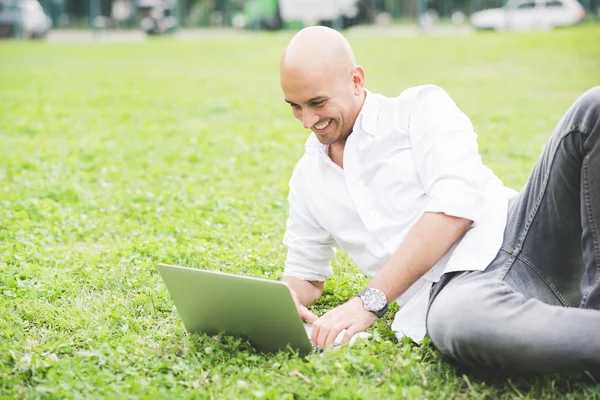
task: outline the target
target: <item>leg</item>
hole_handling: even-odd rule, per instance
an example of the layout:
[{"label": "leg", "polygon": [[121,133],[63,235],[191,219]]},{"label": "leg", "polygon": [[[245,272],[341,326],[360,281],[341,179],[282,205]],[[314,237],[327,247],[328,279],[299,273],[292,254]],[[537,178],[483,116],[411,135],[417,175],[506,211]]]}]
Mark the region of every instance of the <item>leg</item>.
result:
[{"label": "leg", "polygon": [[547,286],[563,305],[600,309],[600,247],[598,233],[600,213],[600,86],[587,92],[576,101],[560,122],[537,163],[527,184],[511,205],[503,247],[526,266],[522,268],[517,265],[507,268],[504,278],[514,289],[523,293],[528,297],[535,297],[552,304],[554,299],[540,298],[529,282],[534,281],[533,287]]},{"label": "leg", "polygon": [[[592,370],[600,368],[600,311],[551,305],[534,298],[527,298],[500,279],[502,269],[497,269],[493,272],[465,272],[453,278],[440,292],[430,307],[428,318],[428,333],[435,346],[443,353],[469,366],[491,368],[514,372],[534,372],[538,373]],[[501,250],[497,260],[507,263],[512,258],[510,254]]]},{"label": "leg", "polygon": [[485,272],[469,272],[453,277],[444,277],[436,287],[428,318],[428,330],[433,343],[443,352],[468,364],[526,371],[562,371],[600,368],[600,312],[566,307],[571,306],[600,309],[600,248],[596,221],[600,221],[600,178],[594,171],[600,171],[600,87],[583,94],[562,119],[537,163],[528,184],[511,204],[503,246],[496,259]]}]

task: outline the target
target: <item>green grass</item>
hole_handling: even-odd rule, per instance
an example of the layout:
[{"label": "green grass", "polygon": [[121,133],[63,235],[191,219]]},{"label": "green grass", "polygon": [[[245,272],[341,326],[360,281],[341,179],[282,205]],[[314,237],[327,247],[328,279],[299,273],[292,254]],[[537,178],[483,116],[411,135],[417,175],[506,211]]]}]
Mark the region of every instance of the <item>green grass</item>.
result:
[{"label": "green grass", "polygon": [[[293,117],[278,87],[278,60],[291,33],[251,35],[190,42],[166,38],[139,44],[88,44],[0,43],[0,398],[320,398],[600,398],[600,391],[579,375],[489,377],[451,365],[429,343],[419,347],[395,340],[389,328],[393,313],[373,328],[374,339],[346,349],[301,359],[288,352],[272,355],[259,354],[244,341],[227,336],[187,335],[155,267],[161,261],[273,279],[281,277],[286,250],[281,243],[287,212],[287,183],[296,161],[301,155],[307,133]],[[521,189],[545,142],[564,111],[579,94],[600,81],[600,24],[522,35],[488,33],[467,37],[431,37],[401,38],[348,35],[358,59],[367,71],[367,88],[393,97],[409,86],[435,82],[446,89],[475,124],[484,161],[511,187]],[[348,257],[342,254],[334,262],[335,274],[314,309],[319,314],[353,296],[366,281]]]}]

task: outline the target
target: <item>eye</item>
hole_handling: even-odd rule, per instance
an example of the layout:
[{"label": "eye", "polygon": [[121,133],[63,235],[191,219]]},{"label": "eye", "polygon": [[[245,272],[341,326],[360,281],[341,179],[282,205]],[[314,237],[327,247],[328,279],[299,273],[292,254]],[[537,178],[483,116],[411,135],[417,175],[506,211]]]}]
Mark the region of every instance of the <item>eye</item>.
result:
[{"label": "eye", "polygon": [[322,107],[325,103],[325,100],[321,100],[323,101],[312,102],[309,104],[313,107],[318,108]]}]

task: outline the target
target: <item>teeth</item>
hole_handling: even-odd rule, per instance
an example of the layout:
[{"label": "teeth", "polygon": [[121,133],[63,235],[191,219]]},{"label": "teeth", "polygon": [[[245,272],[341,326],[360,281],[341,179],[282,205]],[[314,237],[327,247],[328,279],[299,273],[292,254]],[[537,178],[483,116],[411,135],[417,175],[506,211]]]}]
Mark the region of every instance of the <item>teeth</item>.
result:
[{"label": "teeth", "polygon": [[332,119],[328,119],[326,122],[320,125],[315,125],[316,128],[320,130],[324,129],[330,124],[331,120]]}]

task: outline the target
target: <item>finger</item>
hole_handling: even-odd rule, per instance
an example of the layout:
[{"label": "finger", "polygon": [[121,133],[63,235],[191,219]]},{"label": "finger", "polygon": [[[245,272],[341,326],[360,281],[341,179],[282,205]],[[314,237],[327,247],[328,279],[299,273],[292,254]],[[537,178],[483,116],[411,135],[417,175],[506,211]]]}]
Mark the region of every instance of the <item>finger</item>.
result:
[{"label": "finger", "polygon": [[328,337],[331,329],[331,325],[328,323],[320,327],[319,333],[318,334],[316,343],[319,348],[324,350],[325,348],[325,344],[326,340]]},{"label": "finger", "polygon": [[326,329],[326,333],[328,332],[330,323],[331,317],[330,313],[326,313],[326,314],[317,319],[312,325],[311,336],[311,341],[314,346],[318,346],[322,349],[323,348],[322,343],[319,343],[319,338],[324,328]]},{"label": "finger", "polygon": [[311,343],[313,346],[317,346],[317,341],[320,329],[323,323],[323,318],[326,316],[322,316],[322,317],[318,319],[314,322],[312,323],[311,334]]},{"label": "finger", "polygon": [[302,318],[311,324],[315,322],[319,317],[318,317],[304,306],[299,307],[299,313]]},{"label": "finger", "polygon": [[353,326],[348,327],[346,332],[342,340],[342,345],[345,345],[349,343],[349,342],[356,333],[360,332],[360,328],[359,330],[356,325],[351,325]]},{"label": "finger", "polygon": [[[338,318],[330,318],[322,325],[317,338],[317,344],[321,349],[325,349],[327,341],[331,334],[334,327],[343,322]],[[332,341],[336,338],[333,337]]]},{"label": "finger", "polygon": [[331,350],[334,346],[335,341],[341,332],[345,329],[351,324],[349,323],[344,323],[340,321],[333,326],[329,332],[329,334],[325,341],[325,347]]}]

